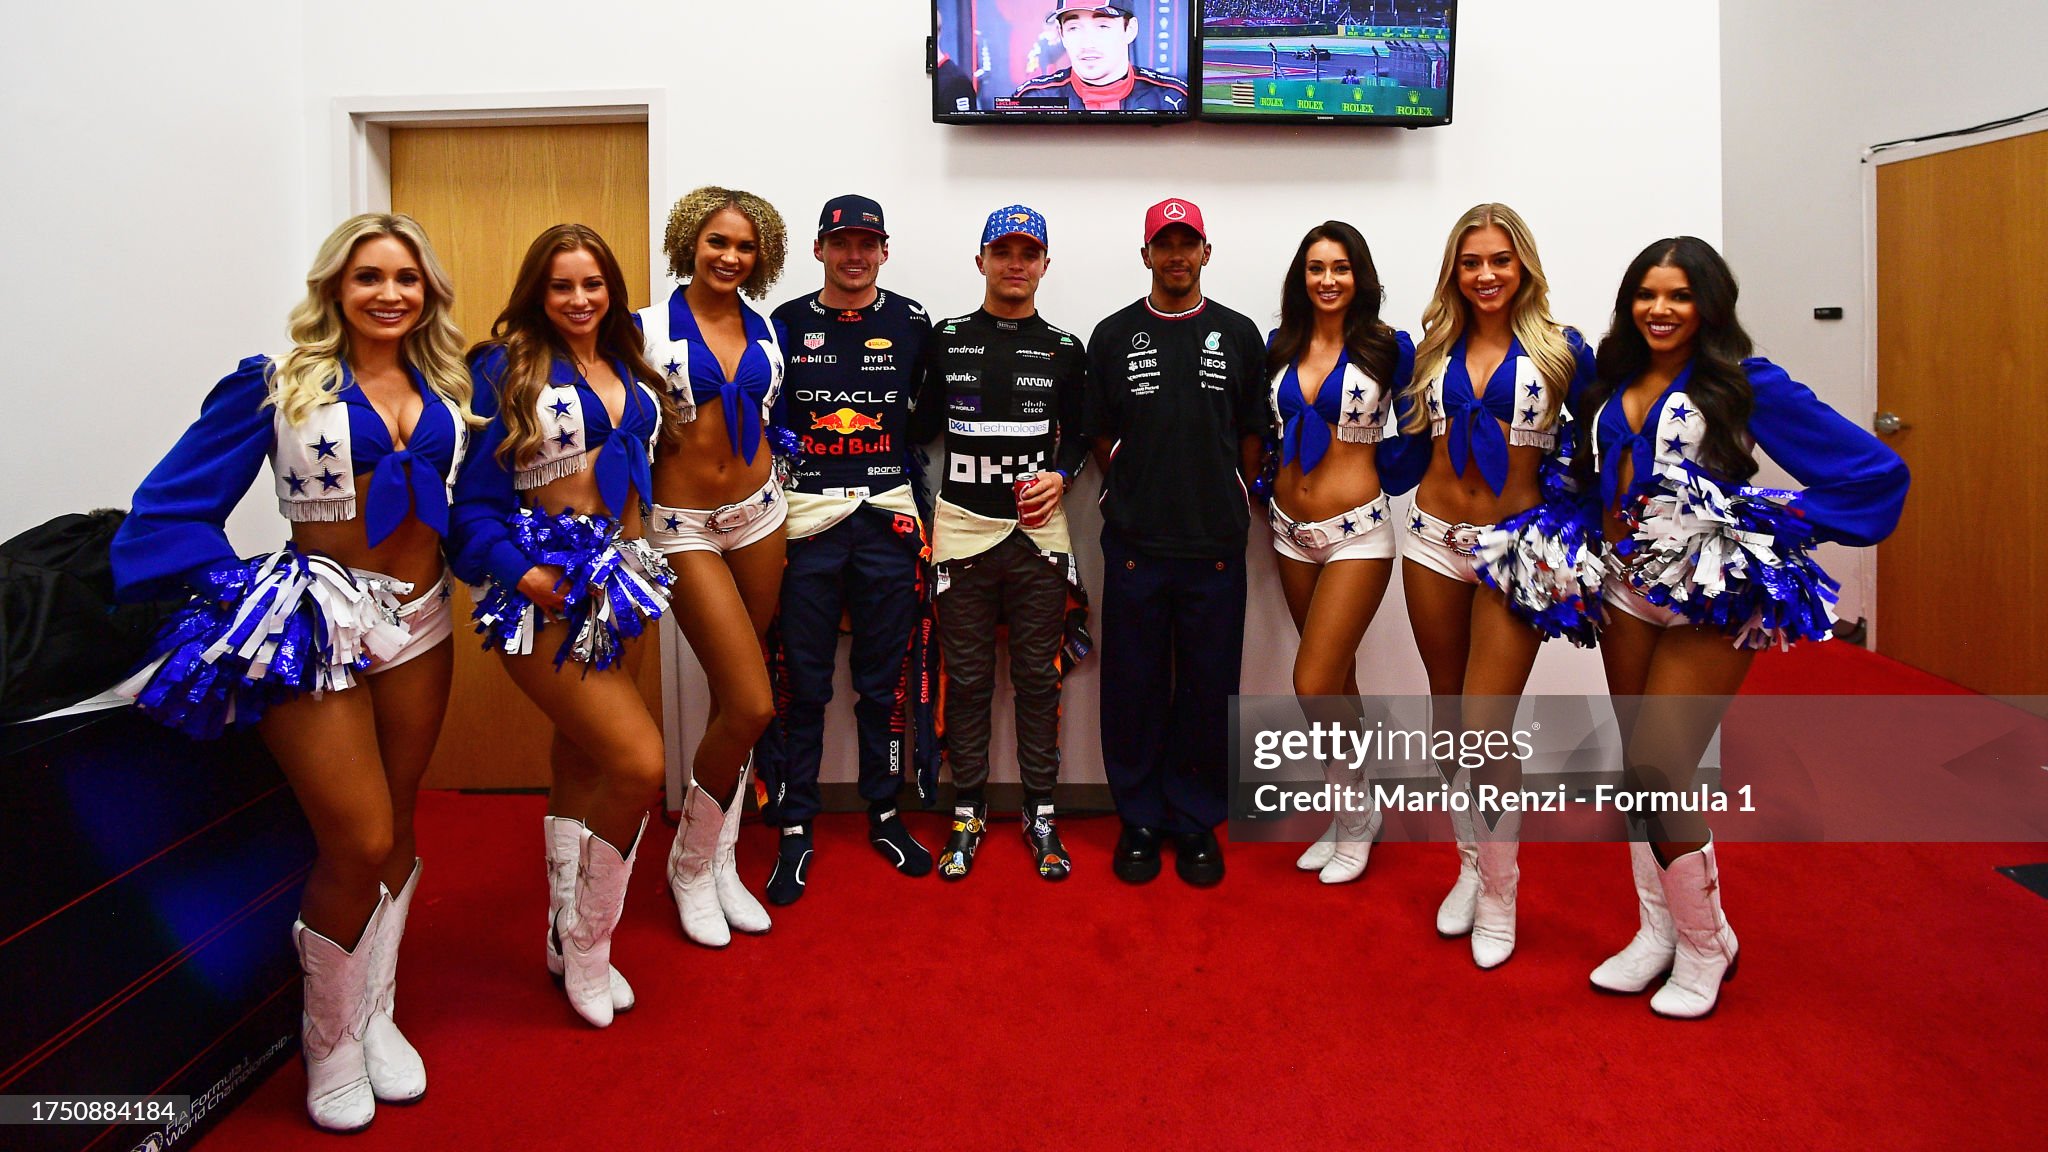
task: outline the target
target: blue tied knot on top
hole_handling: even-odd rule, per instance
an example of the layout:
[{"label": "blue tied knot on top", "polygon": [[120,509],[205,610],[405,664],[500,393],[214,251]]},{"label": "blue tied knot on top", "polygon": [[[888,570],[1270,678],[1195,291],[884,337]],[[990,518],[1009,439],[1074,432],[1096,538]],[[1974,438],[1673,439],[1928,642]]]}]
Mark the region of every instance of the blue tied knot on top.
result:
[{"label": "blue tied knot on top", "polygon": [[1324,379],[1312,404],[1301,389],[1297,363],[1289,363],[1278,389],[1278,405],[1283,423],[1279,448],[1283,466],[1299,460],[1304,474],[1314,471],[1328,451],[1332,441],[1331,427],[1340,420],[1342,382],[1348,363],[1348,351],[1343,351]]}]

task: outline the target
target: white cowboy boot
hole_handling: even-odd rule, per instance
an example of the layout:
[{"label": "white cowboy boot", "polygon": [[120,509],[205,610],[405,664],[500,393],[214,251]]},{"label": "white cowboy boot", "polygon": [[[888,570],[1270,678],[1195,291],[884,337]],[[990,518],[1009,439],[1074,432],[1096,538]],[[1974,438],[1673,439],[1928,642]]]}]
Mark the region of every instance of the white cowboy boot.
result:
[{"label": "white cowboy boot", "polygon": [[378,1102],[409,1105],[423,1096],[428,1085],[421,1056],[395,1025],[395,977],[398,955],[421,868],[418,858],[396,897],[380,885],[387,902],[369,962],[368,981],[370,1012],[363,1036],[368,1075]]},{"label": "white cowboy boot", "polygon": [[715,866],[726,815],[714,799],[692,780],[686,791],[680,821],[668,860],[668,879],[686,937],[707,947],[725,947],[730,941],[730,932],[717,892]]},{"label": "white cowboy boot", "polygon": [[[558,915],[573,899],[581,867],[582,842],[590,836],[587,826],[573,818],[544,816],[544,840],[549,891],[549,916],[545,944],[546,963],[551,976],[564,976],[564,965],[555,928]],[[609,977],[614,1012],[629,1012],[635,1004],[635,995],[629,983],[613,968]]]},{"label": "white cowboy boot", "polygon": [[613,934],[622,914],[628,884],[647,819],[644,813],[631,845],[623,857],[612,844],[595,835],[585,836],[575,897],[561,912],[558,929],[564,964],[564,990],[577,1013],[593,1026],[608,1027],[615,1015],[612,998],[610,954]]},{"label": "white cowboy boot", "polygon": [[1319,872],[1320,883],[1339,884],[1357,880],[1365,871],[1372,845],[1382,830],[1383,818],[1376,806],[1364,812],[1339,812],[1333,822],[1334,833],[1331,858]]},{"label": "white cowboy boot", "polygon": [[367,1127],[374,1118],[376,1101],[369,1077],[362,1039],[369,1012],[368,969],[385,904],[380,887],[380,897],[353,953],[296,920],[292,930],[304,977],[304,1000],[301,1025],[302,1049],[307,1075],[307,1111],[316,1126],[330,1131],[353,1132]]},{"label": "white cowboy boot", "polygon": [[1472,828],[1477,837],[1475,849],[1478,883],[1470,938],[1474,962],[1484,970],[1503,964],[1512,954],[1516,937],[1516,900],[1518,891],[1519,871],[1517,862],[1521,813],[1515,811],[1500,813],[1494,829],[1484,829],[1485,814],[1474,812]]},{"label": "white cowboy boot", "polygon": [[1296,868],[1305,871],[1318,872],[1328,864],[1334,852],[1337,829],[1334,818],[1320,837],[1309,845],[1296,860]]},{"label": "white cowboy boot", "polygon": [[1591,983],[1597,990],[1620,994],[1639,994],[1672,969],[1676,940],[1671,914],[1666,907],[1661,872],[1648,842],[1632,841],[1629,845],[1633,879],[1639,906],[1640,929],[1622,950],[1599,965],[1591,974]]},{"label": "white cowboy boot", "polygon": [[752,934],[766,933],[773,923],[766,910],[744,885],[736,869],[736,844],[742,822],[751,768],[751,758],[740,770],[732,800],[725,810],[714,865],[715,885],[719,906],[730,929]]},{"label": "white cowboy boot", "polygon": [[1711,840],[1699,850],[1677,857],[1661,873],[1662,887],[1676,938],[1671,976],[1649,1002],[1655,1013],[1672,1018],[1700,1018],[1714,1011],[1722,982],[1733,974],[1739,945],[1722,912],[1715,849]]},{"label": "white cowboy boot", "polygon": [[[1449,939],[1472,932],[1479,889],[1478,856],[1473,814],[1469,806],[1462,811],[1454,807],[1449,812],[1459,860],[1459,872],[1452,888],[1440,905],[1435,922],[1437,933]],[[1463,793],[1469,797],[1469,772],[1461,771],[1452,778],[1452,795]]]}]

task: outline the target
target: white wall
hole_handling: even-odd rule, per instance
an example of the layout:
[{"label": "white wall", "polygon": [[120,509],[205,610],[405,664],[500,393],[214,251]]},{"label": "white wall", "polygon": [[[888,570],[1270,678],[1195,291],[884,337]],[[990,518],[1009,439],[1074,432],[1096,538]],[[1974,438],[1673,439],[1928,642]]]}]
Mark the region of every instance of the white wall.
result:
[{"label": "white wall", "polygon": [[[216,30],[167,17],[131,35],[134,58],[178,59],[177,73],[108,70],[98,16],[44,9],[31,19],[54,33],[35,49],[8,48],[9,149],[73,156],[88,124],[95,144],[84,164],[122,182],[81,192],[71,169],[23,166],[51,223],[36,243],[73,308],[1,312],[14,346],[81,347],[103,342],[108,291],[133,281],[139,253],[163,256],[172,219],[199,217],[201,268],[166,278],[177,317],[145,317],[149,377],[108,380],[97,400],[77,399],[23,472],[55,480],[8,521],[20,527],[67,507],[121,500],[161,452],[209,382],[252,347],[273,346],[305,260],[337,215],[333,100],[343,97],[665,88],[665,197],[712,181],[752,189],[782,206],[800,238],[825,197],[856,189],[881,199],[895,237],[884,283],[947,315],[973,307],[981,293],[971,260],[983,215],[1022,200],[1050,217],[1053,262],[1039,301],[1049,320],[1082,333],[1147,288],[1136,250],[1144,207],[1171,194],[1202,205],[1217,251],[1204,283],[1211,297],[1270,324],[1281,274],[1303,229],[1329,216],[1352,220],[1374,246],[1394,323],[1414,329],[1451,221],[1474,201],[1513,203],[1537,229],[1560,317],[1598,336],[1621,268],[1645,241],[1680,231],[1720,240],[1720,35],[1715,4],[1645,5],[1619,0],[1467,0],[1461,7],[1455,125],[1416,131],[1189,125],[1171,128],[957,128],[929,124],[922,4],[791,0],[772,9],[635,0],[568,9],[532,1],[427,5],[371,0],[348,7],[312,4],[281,14],[251,3]],[[1263,540],[1257,534],[1246,692],[1286,692],[1294,643]],[[1361,687],[1370,693],[1424,690],[1396,587],[1361,650]],[[1092,666],[1070,681],[1065,744],[1070,779],[1100,779]],[[1598,660],[1552,644],[1537,667],[1532,691],[1600,691]],[[87,108],[76,133],[17,123],[18,86]],[[131,238],[74,274],[77,253],[50,234],[108,235]],[[817,266],[798,250],[773,302],[816,286]],[[106,437],[94,420],[123,411],[108,468],[77,467]],[[1100,587],[1093,515],[1076,517],[1090,586]],[[997,765],[1008,763],[1006,731],[998,728]],[[835,728],[848,726],[844,683]],[[263,523],[248,547],[276,534]]]},{"label": "white wall", "polygon": [[[5,394],[16,410],[0,440],[0,536],[9,536],[60,513],[127,504],[136,485],[194,415],[208,387],[250,353],[279,348],[285,312],[303,288],[307,203],[299,119],[301,18],[297,6],[252,0],[215,0],[202,5],[47,6],[10,8],[0,46],[0,167],[5,170],[11,272],[0,278],[0,341],[7,351]],[[251,548],[277,536],[276,514],[251,498],[231,521],[239,540]]]},{"label": "white wall", "polygon": [[[1762,349],[1844,414],[1868,426],[1877,402],[1866,336],[1875,321],[1864,293],[1867,261],[1862,151],[1872,144],[1961,128],[2048,105],[2048,85],[2041,68],[2041,46],[2048,41],[2048,7],[2035,0],[1976,0],[1940,7],[1910,0],[1868,0],[1855,6],[1723,0],[1720,19],[1725,252],[1742,283],[1741,318]],[[1843,616],[1871,615],[1875,551],[1829,547],[1821,560],[1843,583]],[[1818,306],[1842,306],[1843,321],[1815,321],[1811,312]]]}]

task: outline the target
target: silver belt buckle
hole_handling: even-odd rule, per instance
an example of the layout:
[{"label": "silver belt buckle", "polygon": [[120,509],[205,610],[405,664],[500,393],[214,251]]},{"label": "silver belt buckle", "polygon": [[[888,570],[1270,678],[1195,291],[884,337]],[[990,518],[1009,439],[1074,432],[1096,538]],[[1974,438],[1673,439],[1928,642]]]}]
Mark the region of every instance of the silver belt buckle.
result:
[{"label": "silver belt buckle", "polygon": [[752,501],[724,505],[712,512],[707,519],[706,527],[721,534],[729,533],[743,526],[750,520],[749,514],[752,508]]},{"label": "silver belt buckle", "polygon": [[1477,526],[1468,524],[1458,524],[1447,528],[1444,534],[1443,544],[1454,552],[1463,555],[1475,555],[1481,529]]}]

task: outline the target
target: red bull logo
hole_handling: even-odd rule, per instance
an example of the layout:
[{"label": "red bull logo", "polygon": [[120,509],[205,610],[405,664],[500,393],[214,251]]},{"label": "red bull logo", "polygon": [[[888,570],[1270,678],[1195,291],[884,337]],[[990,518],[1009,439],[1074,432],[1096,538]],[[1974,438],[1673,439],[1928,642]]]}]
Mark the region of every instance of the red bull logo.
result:
[{"label": "red bull logo", "polygon": [[811,429],[832,431],[844,436],[863,431],[880,431],[884,425],[878,418],[843,407],[832,412],[814,416]]}]

